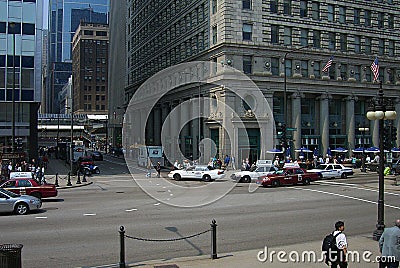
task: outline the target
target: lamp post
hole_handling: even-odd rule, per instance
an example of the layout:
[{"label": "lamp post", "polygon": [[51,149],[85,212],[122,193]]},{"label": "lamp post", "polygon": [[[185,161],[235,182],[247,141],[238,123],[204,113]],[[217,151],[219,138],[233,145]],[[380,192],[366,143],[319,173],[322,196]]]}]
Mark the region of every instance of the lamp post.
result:
[{"label": "lamp post", "polygon": [[14,171],[15,165],[15,160],[14,156],[15,150],[15,94],[16,84],[15,77],[16,73],[15,68],[15,59],[16,55],[15,50],[16,50],[15,39],[15,33],[16,23],[14,22],[10,22],[9,25],[12,32],[13,38],[13,83],[11,96],[12,100],[12,136],[11,149],[13,157],[12,160],[12,168]]},{"label": "lamp post", "polygon": [[[284,65],[284,121],[283,125],[286,127],[288,122],[287,103],[287,80],[286,65],[286,61],[287,57],[289,54],[302,49],[310,47],[310,45],[306,45],[289,51],[285,53],[283,58],[282,62]],[[282,132],[283,147],[284,147],[283,151],[285,151],[287,147],[287,143],[286,130],[283,134]]]},{"label": "lamp post", "polygon": [[362,163],[361,172],[366,172],[365,163],[365,132],[368,132],[369,130],[370,129],[365,127],[361,127],[358,129],[362,134]]},{"label": "lamp post", "polygon": [[372,99],[369,105],[367,114],[366,115],[369,120],[379,120],[379,163],[378,172],[379,176],[378,183],[379,190],[378,205],[378,217],[376,227],[376,229],[373,234],[373,239],[377,241],[381,236],[384,230],[385,225],[384,224],[384,146],[383,142],[384,128],[384,120],[394,120],[396,117],[396,112],[394,109],[393,104],[391,99],[385,99],[381,81],[379,90],[377,96]]}]

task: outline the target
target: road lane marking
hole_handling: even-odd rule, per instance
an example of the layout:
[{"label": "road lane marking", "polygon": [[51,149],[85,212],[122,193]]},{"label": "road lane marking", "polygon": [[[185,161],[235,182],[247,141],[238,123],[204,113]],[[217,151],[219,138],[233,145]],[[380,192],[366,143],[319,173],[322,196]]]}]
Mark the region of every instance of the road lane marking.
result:
[{"label": "road lane marking", "polygon": [[96,213],[84,213],[86,214],[82,214],[85,216],[96,216]]},{"label": "road lane marking", "polygon": [[38,219],[46,219],[49,217],[43,216],[38,216],[34,218]]},{"label": "road lane marking", "polygon": [[[297,187],[293,187],[290,189],[292,189],[315,192],[325,194],[341,197],[350,199],[358,201],[366,202],[367,203],[378,204],[378,202],[364,199],[350,196],[340,194],[329,192],[317,190],[311,189],[306,189]],[[400,207],[384,204],[385,208],[386,207],[397,209],[400,210]]]},{"label": "road lane marking", "polygon": [[127,209],[124,211],[129,212],[136,211],[139,209],[134,208],[132,209]]},{"label": "road lane marking", "polygon": [[115,180],[99,180],[95,182],[100,183],[98,182],[102,183],[115,182],[132,182],[132,179],[117,179]]},{"label": "road lane marking", "polygon": [[154,205],[154,206],[158,206],[162,203],[157,203],[155,204]]},{"label": "road lane marking", "polygon": [[[338,186],[344,187],[357,189],[362,190],[375,192],[379,192],[378,190],[374,189],[372,189],[360,187],[356,184],[343,183],[337,182],[329,182],[319,181],[318,183],[321,185]],[[400,194],[389,192],[384,192],[384,193],[389,195],[400,196]]]}]

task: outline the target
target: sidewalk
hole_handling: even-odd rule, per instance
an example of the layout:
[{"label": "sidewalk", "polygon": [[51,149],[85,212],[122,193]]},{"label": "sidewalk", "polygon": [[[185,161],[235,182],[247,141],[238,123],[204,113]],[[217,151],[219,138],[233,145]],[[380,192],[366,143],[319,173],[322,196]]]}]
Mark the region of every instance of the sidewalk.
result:
[{"label": "sidewalk", "polygon": [[[237,252],[219,253],[217,259],[212,260],[209,255],[190,257],[177,258],[166,260],[156,260],[133,263],[127,263],[126,267],[130,267],[153,268],[157,267],[162,268],[171,268],[175,267],[184,268],[207,268],[211,267],[226,268],[236,268],[271,267],[277,268],[286,267],[306,268],[323,267],[329,267],[322,261],[317,259],[321,259],[321,247],[323,236],[320,241],[314,241],[305,243],[269,248],[267,250],[267,255],[264,254],[265,249],[250,250]],[[379,253],[378,242],[372,239],[372,234],[361,235],[348,237],[349,249],[353,254],[354,257],[349,257],[349,266],[354,268],[377,267],[376,258],[381,255]],[[277,252],[283,251],[281,257],[279,261]]]}]

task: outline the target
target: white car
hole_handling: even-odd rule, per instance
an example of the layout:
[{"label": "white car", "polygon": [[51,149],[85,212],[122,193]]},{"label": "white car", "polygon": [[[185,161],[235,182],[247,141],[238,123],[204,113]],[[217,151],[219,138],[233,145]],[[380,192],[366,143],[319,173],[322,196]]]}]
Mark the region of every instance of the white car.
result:
[{"label": "white car", "polygon": [[248,171],[244,171],[236,172],[231,175],[231,179],[238,182],[250,183],[252,181],[256,181],[261,176],[267,175],[275,173],[278,169],[278,168],[273,165],[264,165],[260,166],[257,166],[253,168]]},{"label": "white car", "polygon": [[199,165],[195,166],[190,166],[185,169],[171,171],[168,175],[168,177],[175,180],[190,179],[198,179],[209,182],[210,181],[224,178],[225,176],[224,170],[218,169],[213,169],[212,167],[204,165]]},{"label": "white car", "polygon": [[21,195],[8,191],[4,189],[0,189],[0,212],[13,212],[18,215],[24,215],[29,213],[30,211],[39,209],[42,205],[41,200],[35,197],[27,195]]},{"label": "white car", "polygon": [[307,172],[311,172],[318,173],[321,179],[322,178],[341,178],[345,179],[349,176],[353,175],[354,173],[353,169],[345,167],[341,164],[319,164],[315,169],[307,170]]}]

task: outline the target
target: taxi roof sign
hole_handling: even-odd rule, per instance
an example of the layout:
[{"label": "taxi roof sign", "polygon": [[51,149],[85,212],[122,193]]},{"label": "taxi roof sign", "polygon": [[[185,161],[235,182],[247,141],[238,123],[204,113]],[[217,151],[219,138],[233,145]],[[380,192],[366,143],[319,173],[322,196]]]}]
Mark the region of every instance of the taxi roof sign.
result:
[{"label": "taxi roof sign", "polygon": [[31,179],[32,177],[32,173],[30,172],[11,172],[10,175],[10,179],[21,178],[27,178]]}]

